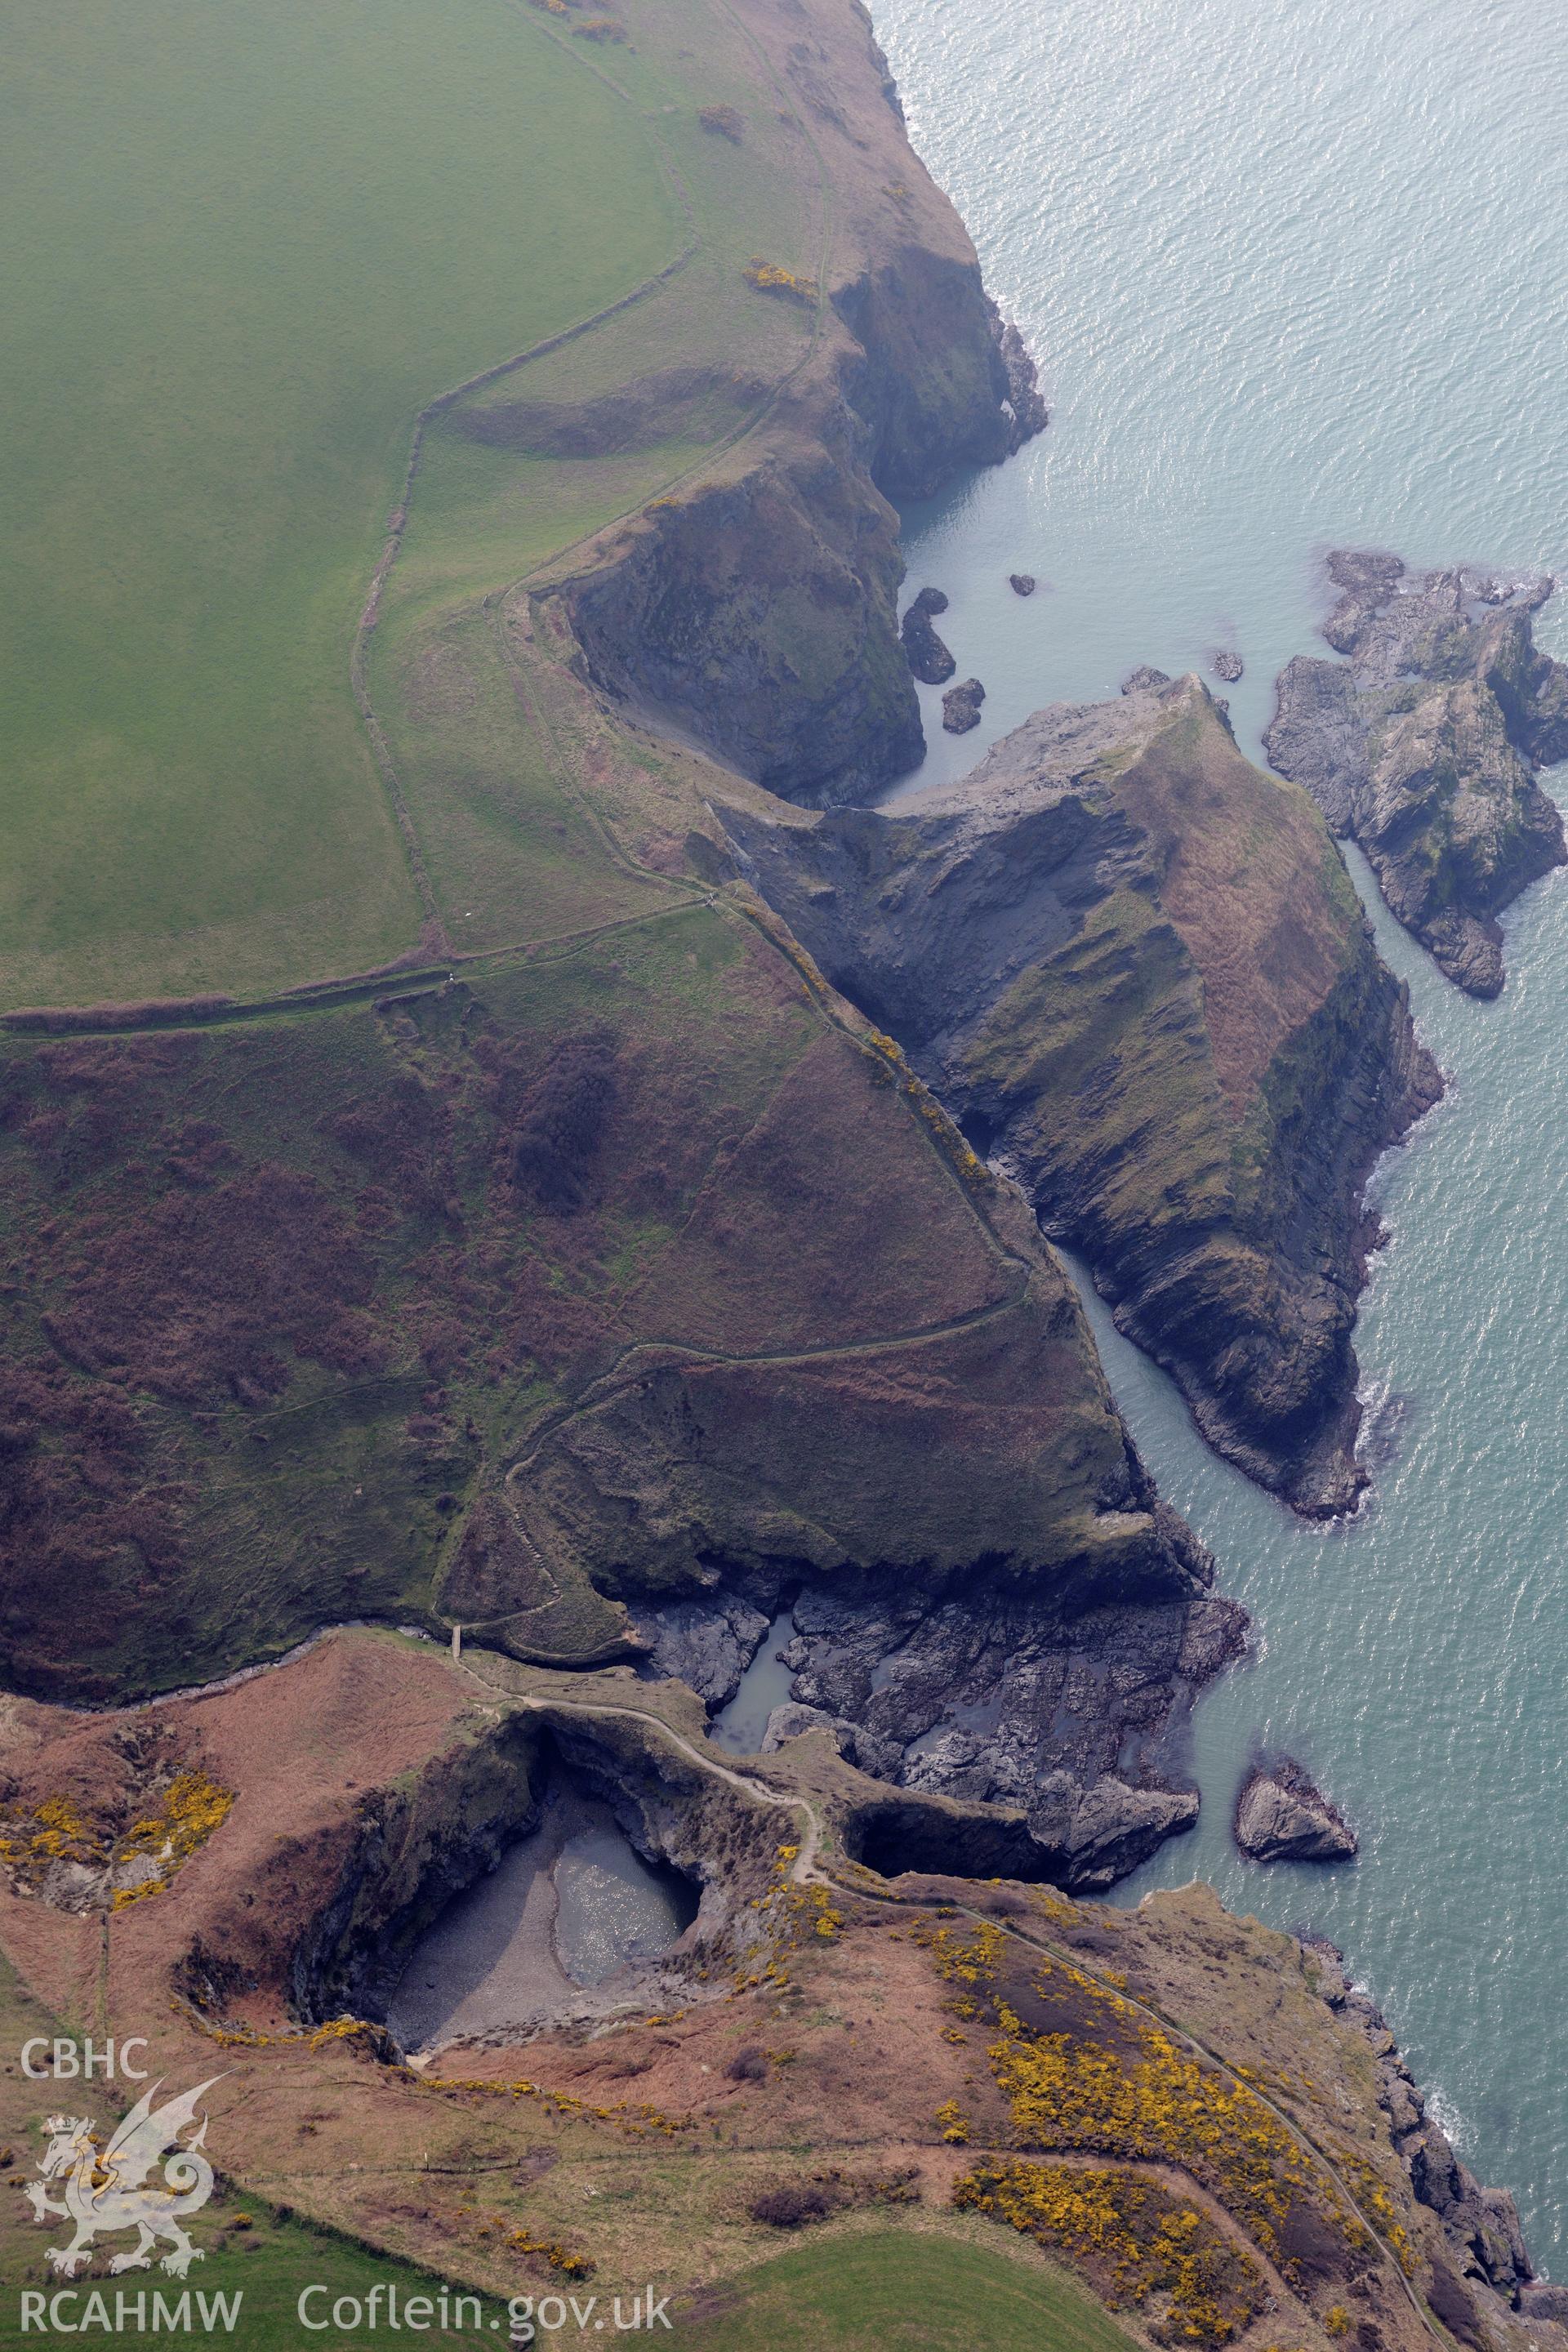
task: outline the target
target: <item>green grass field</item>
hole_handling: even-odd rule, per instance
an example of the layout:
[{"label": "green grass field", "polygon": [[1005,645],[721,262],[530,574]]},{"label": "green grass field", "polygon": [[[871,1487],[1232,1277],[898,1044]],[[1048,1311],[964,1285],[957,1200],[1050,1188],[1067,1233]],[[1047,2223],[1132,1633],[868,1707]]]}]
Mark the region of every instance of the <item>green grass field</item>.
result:
[{"label": "green grass field", "polygon": [[734,2301],[721,2295],[711,2316],[687,2323],[675,2337],[685,2352],[1131,2352],[1131,2340],[1089,2298],[1066,2280],[997,2252],[939,2235],[891,2231],[843,2236],[794,2249],[734,2284]]},{"label": "green grass field", "polygon": [[0,793],[9,852],[0,887],[0,1001],[68,1002],[215,987],[247,989],[372,962],[409,944],[418,919],[400,841],[349,690],[349,651],[419,408],[435,394],[599,309],[669,261],[689,234],[643,120],[592,67],[512,0],[148,0],[132,11],[92,0],[65,11],[22,0],[9,15],[0,178],[8,218],[30,230],[7,243],[1,385],[10,425],[0,649],[9,688],[0,734]]}]

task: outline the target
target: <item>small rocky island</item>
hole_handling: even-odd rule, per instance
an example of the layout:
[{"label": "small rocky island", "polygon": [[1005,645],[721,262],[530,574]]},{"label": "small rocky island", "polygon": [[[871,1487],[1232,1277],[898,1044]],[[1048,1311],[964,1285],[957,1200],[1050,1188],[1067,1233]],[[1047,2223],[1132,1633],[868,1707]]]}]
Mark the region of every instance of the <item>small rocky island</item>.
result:
[{"label": "small rocky island", "polygon": [[1244,1854],[1258,1862],[1331,1862],[1352,1858],[1358,1851],[1358,1838],[1339,1811],[1294,1759],[1285,1757],[1271,1764],[1256,1766],[1246,1780],[1237,1798],[1234,1826],[1237,1845]]},{"label": "small rocky island", "polygon": [[941,685],[952,677],[956,668],[956,660],[933,626],[934,616],[947,610],[949,600],[944,593],[931,586],[921,590],[905,613],[901,625],[900,635],[910,669],[917,679],[927,685]]},{"label": "small rocky island", "polygon": [[1009,584],[1016,594],[1024,599],[1034,593],[1037,583],[1034,576],[1026,573],[1015,572],[1009,575]]},{"label": "small rocky island", "polygon": [[1531,883],[1568,858],[1561,814],[1537,782],[1536,770],[1568,757],[1568,669],[1536,650],[1531,618],[1552,592],[1550,579],[1512,583],[1465,569],[1412,573],[1395,554],[1339,550],[1328,558],[1328,572],[1341,597],[1321,633],[1343,661],[1296,656],[1279,678],[1277,712],[1264,740],[1271,765],[1311,793],[1333,830],[1363,846],[1389,908],[1458,986],[1479,998],[1496,997],[1503,983],[1502,937],[1496,917]]},{"label": "small rocky island", "polygon": [[985,698],[985,690],[980,679],[970,678],[949,689],[942,697],[943,709],[942,726],[946,731],[956,735],[969,731],[979,725],[981,706]]}]

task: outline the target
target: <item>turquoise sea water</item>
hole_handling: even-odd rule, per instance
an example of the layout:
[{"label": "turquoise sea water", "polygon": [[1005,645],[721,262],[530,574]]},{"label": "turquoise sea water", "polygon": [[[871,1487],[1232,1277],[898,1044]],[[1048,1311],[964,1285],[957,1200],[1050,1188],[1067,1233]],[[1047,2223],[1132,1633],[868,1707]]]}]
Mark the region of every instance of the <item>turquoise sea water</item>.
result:
[{"label": "turquoise sea water", "polygon": [[[902,89],[915,144],[970,223],[993,287],[1040,356],[1054,424],[1019,459],[907,516],[912,589],[931,581],[952,598],[941,630],[988,690],[984,730],[957,742],[936,728],[921,782],[964,770],[988,741],[1050,698],[1103,697],[1139,661],[1179,672],[1229,644],[1247,663],[1230,696],[1239,738],[1255,753],[1282,661],[1314,646],[1321,553],[1331,544],[1385,544],[1423,563],[1460,560],[1568,573],[1568,407],[1559,383],[1568,324],[1568,16],[1522,0],[1382,0],[1375,12],[1312,0],[997,0],[981,16],[930,0],[878,0],[875,18]],[[1380,1465],[1372,1504],[1350,1525],[1305,1527],[1206,1453],[1170,1385],[1093,1311],[1110,1373],[1147,1461],[1256,1618],[1256,1656],[1203,1702],[1193,1743],[1205,1820],[1121,1892],[1207,1875],[1228,1903],[1285,1927],[1310,1921],[1342,1943],[1475,2170],[1517,2191],[1538,2266],[1568,2277],[1568,875],[1535,887],[1508,919],[1510,985],[1494,1006],[1464,1001],[1380,910],[1378,935],[1451,1082],[1447,1099],[1375,1180],[1394,1244],[1378,1261],[1357,1337]],[[1257,1745],[1286,1747],[1307,1763],[1363,1832],[1360,1862],[1335,1874],[1243,1865],[1227,1834],[1235,1789]],[[1541,641],[1568,655],[1568,612],[1547,612]],[[1050,584],[1023,603],[1005,585],[1014,569]]]}]

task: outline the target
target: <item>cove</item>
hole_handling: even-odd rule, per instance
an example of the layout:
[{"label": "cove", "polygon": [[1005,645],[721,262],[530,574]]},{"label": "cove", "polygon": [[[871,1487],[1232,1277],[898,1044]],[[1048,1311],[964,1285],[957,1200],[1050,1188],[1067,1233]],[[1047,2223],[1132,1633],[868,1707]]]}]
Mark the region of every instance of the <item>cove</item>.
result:
[{"label": "cove", "polygon": [[552,1788],[537,1826],[503,1853],[495,1871],[452,1902],[415,1946],[387,2009],[388,2028],[406,2052],[433,2049],[459,2037],[519,2034],[584,2005],[579,1997],[616,1986],[669,1949],[697,1915],[697,1892],[672,1869],[652,1867],[637,1853],[605,1804],[560,1781]]},{"label": "cove", "polygon": [[[1568,162],[1557,130],[1568,73],[1568,28],[1512,0],[1486,10],[1402,0],[1360,18],[1319,0],[1258,11],[1215,0],[1111,0],[1093,14],[1020,0],[961,18],[930,0],[882,0],[876,12],[920,152],[966,217],[990,281],[1039,358],[1054,422],[1017,459],[904,515],[910,593],[930,583],[949,594],[941,634],[988,696],[974,734],[945,737],[936,692],[925,695],[929,756],[911,785],[956,775],[1042,702],[1103,698],[1141,662],[1179,673],[1227,648],[1247,666],[1228,694],[1239,740],[1257,758],[1283,662],[1317,645],[1326,547],[1386,544],[1419,564],[1469,561],[1568,574],[1568,409],[1540,385],[1538,362],[1568,331]],[[1449,1077],[1449,1096],[1373,1180],[1392,1243],[1376,1262],[1357,1332],[1376,1485],[1353,1522],[1306,1527],[1207,1452],[1170,1385],[1086,1297],[1117,1397],[1161,1488],[1219,1556],[1222,1582],[1255,1616],[1255,1655],[1205,1700],[1191,1735],[1204,1820],[1118,1894],[1205,1875],[1229,1905],[1287,1927],[1312,1924],[1344,1947],[1468,2163],[1516,2189],[1537,2264],[1568,2274],[1568,2027],[1559,1992],[1568,1868],[1561,1822],[1568,1710],[1568,1423],[1561,1339],[1568,1316],[1568,881],[1540,884],[1507,918],[1509,987],[1492,1006],[1463,1000],[1387,917],[1352,856],[1386,961],[1410,984],[1421,1032]],[[1244,1865],[1228,1835],[1234,1791],[1259,1746],[1296,1753],[1362,1832],[1359,1862],[1336,1873]],[[1563,596],[1542,615],[1540,642],[1561,656],[1568,629]],[[1042,583],[1026,602],[1006,584],[1014,570]]]}]

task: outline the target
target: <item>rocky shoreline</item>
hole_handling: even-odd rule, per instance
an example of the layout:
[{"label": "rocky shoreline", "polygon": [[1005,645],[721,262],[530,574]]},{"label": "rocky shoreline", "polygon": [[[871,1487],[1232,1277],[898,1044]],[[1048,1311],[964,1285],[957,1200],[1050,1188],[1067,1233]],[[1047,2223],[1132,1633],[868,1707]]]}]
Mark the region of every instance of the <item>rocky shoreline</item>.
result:
[{"label": "rocky shoreline", "polygon": [[1562,815],[1537,782],[1537,769],[1568,757],[1568,670],[1535,648],[1531,620],[1553,590],[1550,579],[1514,583],[1465,569],[1411,573],[1396,555],[1338,550],[1327,558],[1327,572],[1341,596],[1321,634],[1344,661],[1296,656],[1277,681],[1277,711],[1264,740],[1271,765],[1311,792],[1334,832],[1355,839],[1366,854],[1388,907],[1457,985],[1479,998],[1496,997],[1504,982],[1500,915],[1532,881],[1568,860]]},{"label": "rocky shoreline", "polygon": [[[1214,1563],[1194,1556],[1190,1587],[1105,1604],[1068,1618],[1019,1597],[957,1590],[932,1600],[889,1591],[869,1580],[852,1591],[812,1585],[792,1595],[795,1638],[781,1654],[792,1675],[790,1700],[771,1717],[765,1748],[816,1728],[829,1731],[845,1760],[889,1786],[1023,1814],[1034,1849],[1034,1873],[1076,1892],[1103,1891],[1198,1819],[1198,1795],[1170,1766],[1196,1695],[1244,1651],[1248,1620],[1239,1605],[1205,1590]],[[743,1670],[758,1654],[784,1594],[769,1591],[764,1608],[733,1597],[658,1605],[638,1612],[638,1628],[649,1643],[642,1675],[684,1681],[716,1713],[732,1697]]]},{"label": "rocky shoreline", "polygon": [[1334,2013],[1361,2031],[1371,2052],[1376,2074],[1377,2098],[1417,2200],[1437,2215],[1458,2275],[1434,2267],[1427,2289],[1434,2312],[1452,2335],[1479,2352],[1487,2341],[1471,2290],[1475,2284],[1490,2291],[1527,2321],[1568,2321],[1568,2290],[1539,2278],[1530,2259],[1516,2203],[1510,2191],[1482,2186],[1457,2155],[1450,2138],[1432,2116],[1377,2003],[1352,1984],[1343,1953],[1325,1937],[1304,1933],[1300,1938],[1314,1974],[1314,1990]]}]

